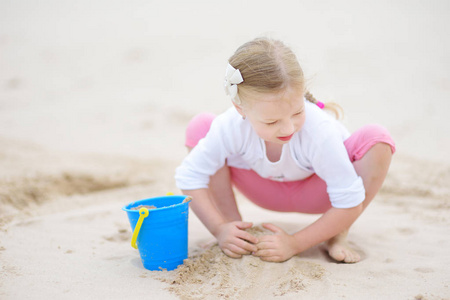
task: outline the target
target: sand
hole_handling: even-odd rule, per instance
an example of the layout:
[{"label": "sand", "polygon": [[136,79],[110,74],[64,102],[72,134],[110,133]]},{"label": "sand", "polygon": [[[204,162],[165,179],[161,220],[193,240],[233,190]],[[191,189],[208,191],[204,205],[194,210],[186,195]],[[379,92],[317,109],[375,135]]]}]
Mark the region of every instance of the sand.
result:
[{"label": "sand", "polygon": [[[308,261],[295,257],[276,268],[268,268],[268,264],[253,256],[248,255],[237,261],[223,254],[219,246],[215,244],[198,250],[198,253],[194,253],[174,272],[163,272],[158,278],[169,285],[168,289],[182,299],[202,299],[206,295],[212,299],[227,298],[231,299],[244,298],[254,298],[261,299],[266,297],[293,296],[299,296],[300,292],[305,292],[312,282],[319,280],[324,276],[325,270],[320,264]],[[258,225],[249,230],[255,237],[264,234],[272,234]],[[272,287],[271,291],[266,290],[268,286]]]},{"label": "sand", "polygon": [[156,209],[157,207],[153,205],[141,205],[134,207],[130,208],[130,210],[140,210],[142,208],[147,208],[149,210]]},{"label": "sand", "polygon": [[[34,3],[21,0],[0,2],[0,299],[46,299],[54,296],[64,299],[121,299],[136,298],[171,299],[450,299],[450,122],[448,116],[450,109],[450,39],[448,35],[450,8],[448,1],[380,1],[374,2],[348,1],[337,4],[312,1],[290,1],[275,5],[270,1],[180,2],[176,4],[141,1],[65,1],[47,0]],[[138,251],[131,247],[131,227],[122,207],[137,200],[179,192],[174,183],[174,170],[186,154],[183,144],[184,128],[191,117],[201,111],[220,113],[231,105],[221,87],[226,60],[241,43],[261,35],[283,39],[297,54],[307,76],[309,89],[321,101],[337,101],[345,110],[343,122],[351,131],[366,123],[381,123],[390,130],[398,147],[385,184],[370,206],[352,227],[348,240],[363,257],[358,264],[340,264],[331,260],[321,244],[282,263],[268,263],[251,256],[233,260],[221,252],[211,235],[191,211],[189,218],[189,258],[175,271],[149,271],[143,268]],[[262,222],[271,222],[291,233],[308,225],[320,216],[266,211],[256,206],[237,192],[237,201],[244,220],[254,222],[254,231],[260,235]]]}]

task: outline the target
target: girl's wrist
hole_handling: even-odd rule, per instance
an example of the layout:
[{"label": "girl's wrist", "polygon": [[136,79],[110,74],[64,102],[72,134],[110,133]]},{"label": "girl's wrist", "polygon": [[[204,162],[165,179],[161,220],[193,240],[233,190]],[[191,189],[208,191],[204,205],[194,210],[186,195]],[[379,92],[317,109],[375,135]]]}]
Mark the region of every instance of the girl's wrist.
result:
[{"label": "girl's wrist", "polygon": [[212,235],[217,238],[220,235],[221,227],[228,222],[224,221],[220,221],[220,222],[216,224],[209,230]]},{"label": "girl's wrist", "polygon": [[308,249],[311,246],[307,245],[307,244],[304,237],[304,233],[301,231],[298,232],[292,235],[294,242],[294,248],[295,254],[299,254],[304,251]]}]

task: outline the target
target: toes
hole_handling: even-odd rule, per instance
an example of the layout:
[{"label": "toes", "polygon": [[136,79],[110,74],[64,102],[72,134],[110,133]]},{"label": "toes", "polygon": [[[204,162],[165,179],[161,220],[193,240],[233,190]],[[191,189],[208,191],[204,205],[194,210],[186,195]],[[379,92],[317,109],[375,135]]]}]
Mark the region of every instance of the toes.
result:
[{"label": "toes", "polygon": [[361,258],[360,259],[360,255],[356,252],[353,252],[352,260],[352,264],[353,263],[359,262]]},{"label": "toes", "polygon": [[329,249],[329,255],[335,260],[339,262],[350,263],[355,263],[360,261],[360,255],[355,251],[346,247],[339,245],[335,245]]},{"label": "toes", "polygon": [[345,263],[355,263],[360,261],[360,257],[359,254],[354,251],[350,250],[348,250],[344,252],[346,252],[346,256],[344,260]]},{"label": "toes", "polygon": [[343,250],[341,249],[330,249],[329,254],[333,259],[340,262],[345,260],[346,258],[346,256]]},{"label": "toes", "polygon": [[351,253],[347,253],[347,254],[344,260],[345,263],[354,263],[355,261],[354,262],[354,257]]}]

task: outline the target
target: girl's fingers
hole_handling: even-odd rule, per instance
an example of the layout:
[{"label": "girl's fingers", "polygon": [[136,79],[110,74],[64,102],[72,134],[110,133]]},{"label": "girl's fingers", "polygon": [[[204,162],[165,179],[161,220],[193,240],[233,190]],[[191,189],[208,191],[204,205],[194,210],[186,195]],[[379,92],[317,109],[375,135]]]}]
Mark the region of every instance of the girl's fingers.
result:
[{"label": "girl's fingers", "polygon": [[274,248],[273,243],[269,240],[260,240],[260,241],[256,246],[258,251],[259,250],[268,249],[272,249]]},{"label": "girl's fingers", "polygon": [[252,227],[253,225],[253,223],[249,222],[238,222],[236,225],[237,228],[240,229],[240,230],[236,236],[240,238],[246,240],[251,243],[256,244],[258,241],[258,239],[249,233],[244,230]]},{"label": "girl's fingers", "polygon": [[237,245],[233,244],[231,245],[229,245],[228,249],[233,252],[240,255],[247,255],[251,253],[252,252],[248,251],[241,247]]},{"label": "girl's fingers", "polygon": [[236,242],[236,245],[246,250],[246,251],[253,252],[258,250],[258,247],[256,245],[240,239]]},{"label": "girl's fingers", "polygon": [[255,237],[249,233],[241,230],[237,235],[237,237],[243,240],[245,240],[249,242],[249,243],[256,244],[260,241]]},{"label": "girl's fingers", "polygon": [[274,242],[275,240],[273,236],[274,235],[265,235],[267,236],[263,236],[259,237],[259,240],[257,244],[259,248],[259,245],[263,243],[267,243]]},{"label": "girl's fingers", "polygon": [[273,232],[274,233],[280,233],[285,232],[282,229],[270,223],[264,223],[262,226],[267,229]]},{"label": "girl's fingers", "polygon": [[259,250],[253,253],[255,254],[252,255],[256,256],[260,257],[260,258],[273,256],[274,255],[274,251],[272,250],[266,249],[262,249],[264,250]]},{"label": "girl's fingers", "polygon": [[241,258],[243,254],[244,255],[249,255],[251,252],[244,249],[234,244],[228,244],[223,250],[223,251],[226,255],[231,257],[234,258]]},{"label": "girl's fingers", "polygon": [[258,250],[258,249],[255,245],[250,243],[245,240],[241,239],[237,237],[232,240],[233,241],[228,242],[225,248],[236,254],[241,255],[247,255],[254,252]]},{"label": "girl's fingers", "polygon": [[281,262],[283,261],[281,257],[279,256],[270,256],[266,257],[260,257],[261,260],[271,262]]},{"label": "girl's fingers", "polygon": [[235,253],[228,249],[223,249],[223,252],[228,256],[234,258],[241,258],[242,256],[242,255]]},{"label": "girl's fingers", "polygon": [[253,223],[249,222],[237,222],[236,226],[240,229],[243,230],[251,228],[253,225]]},{"label": "girl's fingers", "polygon": [[279,262],[283,261],[282,257],[279,255],[273,250],[260,250],[254,253],[253,254],[253,255],[259,257],[261,260],[271,262]]}]

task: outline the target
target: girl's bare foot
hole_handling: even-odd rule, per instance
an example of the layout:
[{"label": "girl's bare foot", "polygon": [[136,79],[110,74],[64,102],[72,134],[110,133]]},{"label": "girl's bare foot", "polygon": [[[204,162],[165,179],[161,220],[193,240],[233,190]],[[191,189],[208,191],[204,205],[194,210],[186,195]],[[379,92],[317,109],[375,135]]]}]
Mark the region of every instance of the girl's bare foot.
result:
[{"label": "girl's bare foot", "polygon": [[326,243],[329,255],[335,260],[341,262],[350,263],[354,263],[359,262],[361,258],[359,254],[353,249],[349,245],[347,241],[347,231],[342,233],[331,239]]}]

